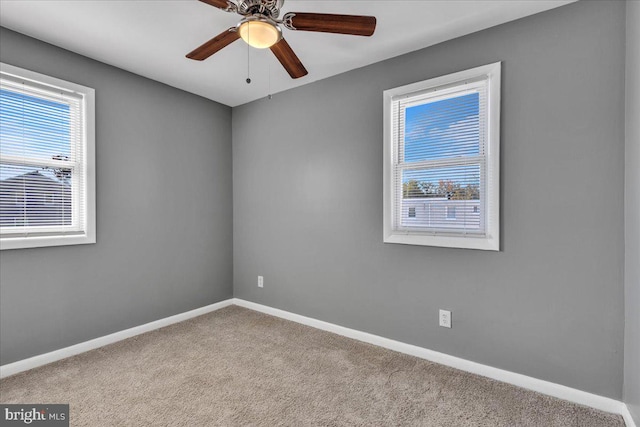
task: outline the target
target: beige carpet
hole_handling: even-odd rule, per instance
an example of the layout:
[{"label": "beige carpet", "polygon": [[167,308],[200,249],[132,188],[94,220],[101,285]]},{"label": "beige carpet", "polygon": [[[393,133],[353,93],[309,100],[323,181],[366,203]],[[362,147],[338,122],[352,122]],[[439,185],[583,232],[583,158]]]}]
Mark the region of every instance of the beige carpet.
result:
[{"label": "beige carpet", "polygon": [[139,336],[0,381],[0,403],[70,403],[72,426],[299,426],[312,425],[335,426],[573,426],[625,426],[620,416],[609,414],[467,373],[242,308],[233,306],[188,321]]}]

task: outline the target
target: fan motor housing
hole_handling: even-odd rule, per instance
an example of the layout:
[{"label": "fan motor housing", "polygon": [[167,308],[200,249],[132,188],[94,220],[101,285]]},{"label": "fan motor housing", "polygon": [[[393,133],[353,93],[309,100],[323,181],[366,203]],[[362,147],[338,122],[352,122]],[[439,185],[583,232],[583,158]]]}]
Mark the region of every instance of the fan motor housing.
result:
[{"label": "fan motor housing", "polygon": [[283,6],[284,0],[241,0],[238,5],[238,12],[244,15],[250,15],[257,14],[264,15],[273,19],[277,18],[279,15],[281,7]]}]

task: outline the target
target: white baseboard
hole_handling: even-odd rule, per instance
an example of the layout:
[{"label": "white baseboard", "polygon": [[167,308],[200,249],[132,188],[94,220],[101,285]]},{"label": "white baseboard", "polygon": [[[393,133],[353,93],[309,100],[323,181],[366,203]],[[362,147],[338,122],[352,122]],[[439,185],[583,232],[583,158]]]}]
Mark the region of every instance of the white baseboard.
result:
[{"label": "white baseboard", "polygon": [[0,366],[0,378],[2,378],[57,361],[110,344],[138,335],[180,322],[211,312],[215,311],[233,304],[232,299],[228,299],[220,302],[158,320],[81,343],[12,363]]},{"label": "white baseboard", "polygon": [[569,401],[623,416],[627,427],[637,427],[628,409],[623,402],[520,374],[492,367],[435,351],[337,325],[237,298],[233,298],[108,335],[61,349],[12,363],[0,366],[0,378],[6,377],[129,338],[224,308],[233,304],[323,330],[371,344],[431,361],[521,387]]},{"label": "white baseboard", "polygon": [[636,427],[635,421],[634,420],[627,406],[625,405],[621,414],[625,422],[626,426],[627,427]]},{"label": "white baseboard", "polygon": [[333,333],[392,350],[424,359],[531,390],[547,395],[555,397],[608,412],[622,415],[628,427],[636,427],[627,407],[623,402],[558,384],[489,366],[424,348],[352,329],[252,302],[240,299],[234,297],[233,304]]}]

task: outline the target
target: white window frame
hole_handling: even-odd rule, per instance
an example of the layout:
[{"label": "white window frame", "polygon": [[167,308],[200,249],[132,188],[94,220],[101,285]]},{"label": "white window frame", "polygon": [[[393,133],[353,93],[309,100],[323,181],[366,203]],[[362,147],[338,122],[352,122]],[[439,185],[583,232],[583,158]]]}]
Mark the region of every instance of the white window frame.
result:
[{"label": "white window frame", "polygon": [[[387,90],[383,94],[383,127],[384,133],[383,176],[383,242],[388,243],[500,251],[500,196],[499,192],[500,174],[500,106],[501,84],[501,61],[491,64]],[[447,87],[465,84],[479,78],[487,78],[488,84],[487,97],[487,126],[485,190],[486,192],[484,217],[487,221],[484,234],[480,236],[469,233],[465,234],[456,232],[438,233],[394,229],[394,216],[397,193],[402,188],[396,188],[394,177],[394,169],[398,147],[393,137],[394,131],[392,107],[394,100],[402,96],[408,97],[429,91],[434,91]]]},{"label": "white window frame", "polygon": [[21,79],[24,83],[40,87],[45,86],[52,89],[74,93],[82,97],[83,121],[83,156],[85,191],[83,199],[85,206],[79,210],[85,216],[83,220],[84,228],[80,233],[64,234],[62,227],[44,235],[35,234],[18,236],[13,234],[9,236],[0,234],[0,250],[42,247],[87,244],[96,243],[95,186],[95,90],[91,88],[0,62],[0,77],[15,81]]}]

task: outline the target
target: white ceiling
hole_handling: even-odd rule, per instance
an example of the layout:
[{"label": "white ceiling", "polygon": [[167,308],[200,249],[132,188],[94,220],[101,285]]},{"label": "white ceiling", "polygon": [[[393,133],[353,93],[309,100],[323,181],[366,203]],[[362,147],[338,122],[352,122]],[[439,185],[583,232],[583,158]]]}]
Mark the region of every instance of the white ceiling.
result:
[{"label": "white ceiling", "polygon": [[[146,1],[124,0],[0,0],[0,25],[83,55],[231,106],[239,105],[259,98],[435,44],[450,39],[569,3],[575,0],[484,0],[466,1],[436,0],[392,1],[370,0],[345,1],[341,0],[322,1],[286,0],[281,14],[290,11],[372,15],[377,17],[377,28],[373,37],[362,37],[284,30],[285,37],[308,70],[308,76],[295,80],[290,78],[269,50],[250,49],[240,39],[203,62],[186,59],[185,54],[239,21],[240,15],[225,12],[195,0],[156,0]],[[252,84],[246,84],[248,55]]]}]

